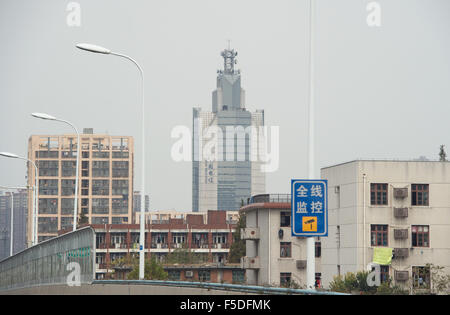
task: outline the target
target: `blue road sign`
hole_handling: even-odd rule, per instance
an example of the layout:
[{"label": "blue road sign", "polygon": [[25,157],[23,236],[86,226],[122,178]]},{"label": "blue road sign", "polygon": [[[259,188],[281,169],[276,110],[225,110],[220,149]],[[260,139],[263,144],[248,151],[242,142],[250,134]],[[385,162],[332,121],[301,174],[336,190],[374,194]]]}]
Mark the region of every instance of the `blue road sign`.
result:
[{"label": "blue road sign", "polygon": [[293,179],[291,182],[291,215],[292,221],[291,228],[292,236],[308,237],[321,236],[328,236],[328,214],[327,191],[327,180],[299,180]]}]

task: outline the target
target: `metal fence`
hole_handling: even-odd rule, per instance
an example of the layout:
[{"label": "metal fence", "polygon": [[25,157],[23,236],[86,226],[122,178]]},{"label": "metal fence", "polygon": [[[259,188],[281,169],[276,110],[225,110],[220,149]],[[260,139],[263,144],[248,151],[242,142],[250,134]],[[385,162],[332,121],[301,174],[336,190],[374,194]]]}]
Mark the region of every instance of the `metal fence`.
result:
[{"label": "metal fence", "polygon": [[54,284],[67,284],[70,277],[76,273],[78,277],[73,278],[83,284],[90,284],[95,278],[95,236],[94,231],[90,226],[85,228],[56,237],[40,243],[6,259],[0,261],[0,290],[6,290],[45,285]]},{"label": "metal fence", "polygon": [[260,203],[291,203],[291,195],[289,194],[258,194],[260,195],[255,195],[250,198],[249,199],[248,197],[247,204]]},{"label": "metal fence", "polygon": [[92,284],[113,285],[148,285],[155,286],[176,287],[180,287],[201,289],[225,291],[237,292],[253,294],[287,295],[349,295],[344,293],[320,290],[299,289],[275,287],[269,287],[249,285],[244,285],[220,283],[198,282],[183,281],[151,280],[95,280]]}]

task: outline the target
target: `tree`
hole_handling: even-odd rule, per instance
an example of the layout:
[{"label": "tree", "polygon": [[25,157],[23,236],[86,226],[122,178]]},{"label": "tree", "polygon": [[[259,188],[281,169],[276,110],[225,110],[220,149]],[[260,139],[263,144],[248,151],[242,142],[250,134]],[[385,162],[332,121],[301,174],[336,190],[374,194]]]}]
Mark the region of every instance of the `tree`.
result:
[{"label": "tree", "polygon": [[78,222],[77,223],[78,227],[84,224],[88,224],[89,223],[89,219],[88,218],[83,211],[81,211],[78,218]]},{"label": "tree", "polygon": [[[162,264],[156,261],[157,260],[153,257],[150,259],[145,259],[144,270],[144,280],[164,280],[168,279],[168,273],[164,271]],[[128,274],[127,278],[130,280],[135,280],[139,279],[139,258],[135,258],[133,261],[133,270]]]},{"label": "tree", "polygon": [[448,274],[444,274],[444,267],[436,265],[430,264],[425,265],[430,269],[431,274],[431,278],[432,288],[431,293],[438,294],[449,294],[450,292],[450,275]]},{"label": "tree", "polygon": [[241,229],[242,229],[246,227],[246,220],[245,216],[246,215],[241,212],[238,223],[236,227],[235,232],[233,232],[233,243],[230,247],[229,256],[229,262],[232,263],[239,263],[241,258],[241,257],[245,256],[246,252],[246,247],[245,240],[241,240]]},{"label": "tree", "polygon": [[207,257],[205,257],[205,255],[197,253],[185,248],[174,249],[171,253],[168,254],[167,259],[167,263],[172,264],[195,264],[202,263],[207,261]]},{"label": "tree", "polygon": [[445,151],[444,149],[444,145],[440,145],[439,160],[443,162],[447,161],[446,156],[447,156]]},{"label": "tree", "polygon": [[330,289],[331,291],[348,293],[357,292],[360,294],[369,295],[377,294],[378,295],[404,295],[410,293],[397,285],[392,286],[392,280],[388,279],[380,284],[380,286],[369,286],[367,282],[367,278],[369,275],[369,271],[360,271],[356,273],[347,272],[344,277],[340,276],[335,276],[330,284]]}]

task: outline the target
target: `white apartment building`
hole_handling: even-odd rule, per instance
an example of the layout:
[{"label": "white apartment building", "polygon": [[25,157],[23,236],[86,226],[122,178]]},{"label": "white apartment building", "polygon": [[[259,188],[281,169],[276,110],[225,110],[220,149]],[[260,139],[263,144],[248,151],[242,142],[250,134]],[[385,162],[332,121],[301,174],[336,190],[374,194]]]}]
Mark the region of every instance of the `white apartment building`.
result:
[{"label": "white apartment building", "polygon": [[[246,280],[248,285],[259,285],[288,286],[294,282],[306,289],[306,238],[291,236],[291,197],[288,193],[283,195],[271,194],[263,194],[251,197],[249,204],[241,208],[240,212],[246,215],[246,228],[241,230],[241,239],[246,239],[246,255],[241,261],[242,266],[246,271]],[[320,256],[321,248],[321,238],[316,238],[315,264],[316,278],[316,285],[320,286],[321,276],[321,260]]]},{"label": "white apartment building", "polygon": [[396,284],[409,288],[428,290],[432,284],[430,270],[425,266],[429,263],[443,267],[446,274],[450,273],[450,163],[431,161],[379,161],[357,160],[321,169],[321,178],[328,180],[328,206],[329,236],[322,239],[322,248],[321,269],[323,285],[326,289],[334,276],[368,269],[367,265],[372,262],[374,249],[378,247],[386,247],[394,249],[391,265],[381,266],[382,280],[390,276]]}]

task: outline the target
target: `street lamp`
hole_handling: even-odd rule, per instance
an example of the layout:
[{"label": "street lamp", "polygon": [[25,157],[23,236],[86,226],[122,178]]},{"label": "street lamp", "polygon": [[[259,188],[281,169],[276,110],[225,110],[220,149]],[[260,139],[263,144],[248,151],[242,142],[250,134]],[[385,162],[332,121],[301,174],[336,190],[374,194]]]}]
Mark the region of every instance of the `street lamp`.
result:
[{"label": "street lamp", "polygon": [[144,253],[145,245],[145,178],[145,117],[144,94],[144,74],[142,69],[136,61],[130,57],[126,55],[118,53],[113,52],[106,48],[91,44],[81,43],[76,45],[77,48],[90,52],[118,56],[127,59],[133,63],[138,69],[141,76],[142,104],[142,169],[141,192],[141,201],[140,224],[140,245],[139,254],[140,252],[139,261],[139,279],[142,280],[144,279],[144,269],[145,251]]},{"label": "street lamp", "polygon": [[73,231],[77,230],[76,229],[77,223],[77,214],[78,196],[79,170],[80,148],[80,135],[77,129],[73,124],[68,121],[61,119],[55,117],[44,113],[32,113],[31,115],[36,118],[38,118],[46,120],[57,121],[65,123],[71,126],[75,131],[77,135],[77,148],[76,169],[75,190],[75,194],[73,214]]},{"label": "street lamp", "polygon": [[18,156],[18,155],[8,152],[0,152],[0,156],[25,160],[29,162],[34,166],[35,170],[35,178],[34,193],[33,191],[34,198],[32,214],[32,218],[33,222],[32,227],[32,245],[36,245],[37,243],[37,219],[38,205],[37,200],[38,178],[38,168],[35,163],[31,160],[27,158]]},{"label": "street lamp", "polygon": [[[11,192],[11,209],[10,214],[11,212],[10,221],[10,256],[14,255],[13,254],[13,249],[14,241],[13,243],[14,235],[14,227],[13,223],[14,219],[14,192]],[[14,187],[0,186],[0,189],[5,189],[9,190],[18,189],[29,189],[29,187]]]}]

